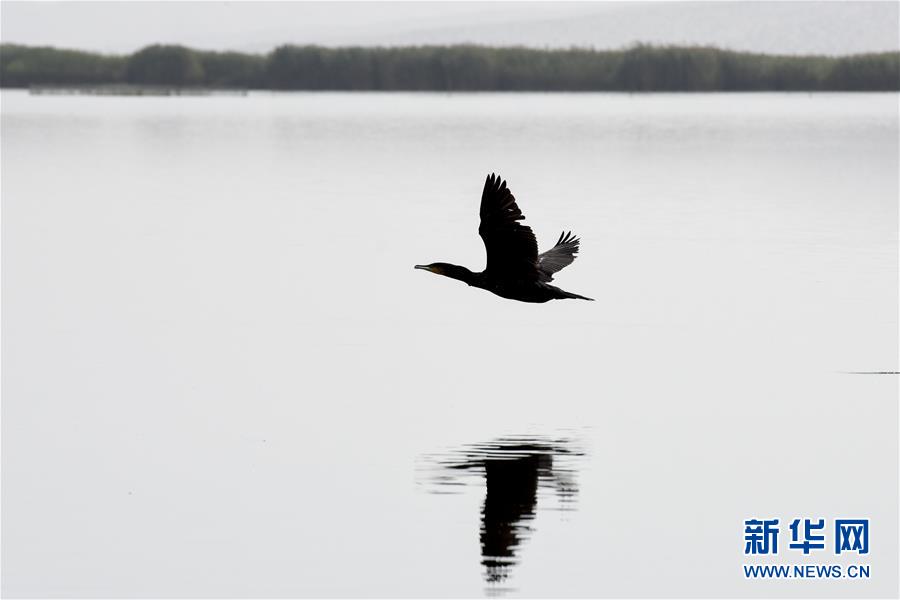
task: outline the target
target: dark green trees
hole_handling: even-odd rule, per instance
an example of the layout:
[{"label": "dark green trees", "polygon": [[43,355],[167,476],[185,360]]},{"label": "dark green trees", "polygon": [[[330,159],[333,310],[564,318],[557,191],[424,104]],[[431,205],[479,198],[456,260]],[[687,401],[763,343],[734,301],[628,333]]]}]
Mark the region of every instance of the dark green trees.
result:
[{"label": "dark green trees", "polygon": [[183,46],[172,46],[154,45],[145,48],[131,55],[127,60],[125,70],[125,81],[132,84],[151,85],[163,85],[179,87],[200,85],[204,83],[204,70],[197,53]]},{"label": "dark green trees", "polygon": [[266,55],[199,51],[180,46],[153,45],[125,57],[49,48],[2,45],[0,49],[0,82],[1,86],[131,84],[175,87],[310,90],[507,91],[865,91],[900,90],[900,51],[842,57],[808,56],[777,56],[726,51],[708,47],[659,47],[639,45],[624,50],[600,51],[579,48],[547,50],[520,47],[496,48],[467,45],[378,48],[301,46],[282,45]]},{"label": "dark green trees", "polygon": [[0,48],[0,87],[26,87],[32,85],[70,85],[99,84],[120,81],[126,58],[71,50],[62,50],[46,47],[32,47],[8,44],[3,44]]}]

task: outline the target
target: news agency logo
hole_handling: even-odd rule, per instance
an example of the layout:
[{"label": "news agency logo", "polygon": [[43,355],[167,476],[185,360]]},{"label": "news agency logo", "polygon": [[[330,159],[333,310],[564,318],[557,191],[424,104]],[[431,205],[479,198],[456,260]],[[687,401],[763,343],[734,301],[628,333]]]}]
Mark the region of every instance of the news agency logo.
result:
[{"label": "news agency logo", "polygon": [[[795,518],[787,526],[784,537],[788,537],[785,554],[796,556],[815,556],[818,551],[828,555],[828,546],[835,555],[848,555],[861,556],[869,554],[869,519],[835,519],[831,528],[825,519]],[[743,565],[745,578],[856,578],[867,579],[870,575],[869,564],[851,565],[778,564],[772,565]],[[744,554],[748,556],[771,556],[779,554],[780,519],[776,518],[768,519],[753,518],[744,521]]]},{"label": "news agency logo", "polygon": [[[835,519],[833,548],[835,554],[852,553],[863,555],[869,552],[869,519]],[[745,547],[744,554],[757,555],[778,554],[779,519],[745,519]],[[800,551],[807,556],[813,550],[825,550],[825,519],[797,519],[793,520],[789,527],[791,540],[787,548]]]}]

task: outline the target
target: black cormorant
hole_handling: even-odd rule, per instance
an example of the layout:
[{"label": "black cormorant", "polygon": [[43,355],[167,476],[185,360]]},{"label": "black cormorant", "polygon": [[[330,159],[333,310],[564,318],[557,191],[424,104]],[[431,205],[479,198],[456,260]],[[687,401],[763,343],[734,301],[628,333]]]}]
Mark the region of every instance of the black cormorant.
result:
[{"label": "black cormorant", "polygon": [[469,285],[487,290],[501,297],[526,302],[542,303],[554,299],[593,299],[565,291],[549,284],[555,273],[573,262],[579,247],[579,240],[569,232],[562,233],[554,248],[538,255],[537,241],[530,227],[521,223],[524,217],[506,183],[500,177],[490,174],[486,180],[481,201],[479,234],[482,238],[486,247],[487,263],[484,271],[475,273],[462,266],[439,262],[415,267],[465,282]]}]

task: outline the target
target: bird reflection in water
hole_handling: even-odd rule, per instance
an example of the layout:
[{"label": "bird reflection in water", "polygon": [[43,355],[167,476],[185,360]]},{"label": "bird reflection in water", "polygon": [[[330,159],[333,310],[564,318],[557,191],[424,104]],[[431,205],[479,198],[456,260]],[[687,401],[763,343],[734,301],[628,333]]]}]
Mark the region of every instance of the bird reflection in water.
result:
[{"label": "bird reflection in water", "polygon": [[480,542],[485,581],[492,587],[502,585],[510,575],[512,567],[518,562],[517,551],[533,532],[532,524],[537,510],[539,498],[546,498],[546,490],[553,490],[561,510],[572,510],[577,493],[574,475],[574,459],[583,455],[567,440],[552,440],[529,438],[503,438],[490,443],[465,447],[448,455],[426,457],[432,472],[430,479],[433,493],[450,493],[459,486],[482,477],[487,487],[481,514]]}]

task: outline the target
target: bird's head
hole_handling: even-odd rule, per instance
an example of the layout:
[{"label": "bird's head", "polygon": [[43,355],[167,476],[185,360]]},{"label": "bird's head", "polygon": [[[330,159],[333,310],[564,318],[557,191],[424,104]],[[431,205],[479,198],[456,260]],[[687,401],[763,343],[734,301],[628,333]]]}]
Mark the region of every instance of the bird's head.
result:
[{"label": "bird's head", "polygon": [[442,263],[438,262],[425,265],[415,265],[414,268],[429,271],[436,274],[442,275],[446,275],[454,266],[447,263]]},{"label": "bird's head", "polygon": [[436,274],[464,281],[470,283],[474,274],[467,268],[447,263],[438,262],[425,265],[415,265],[414,268],[419,269],[426,270]]}]

